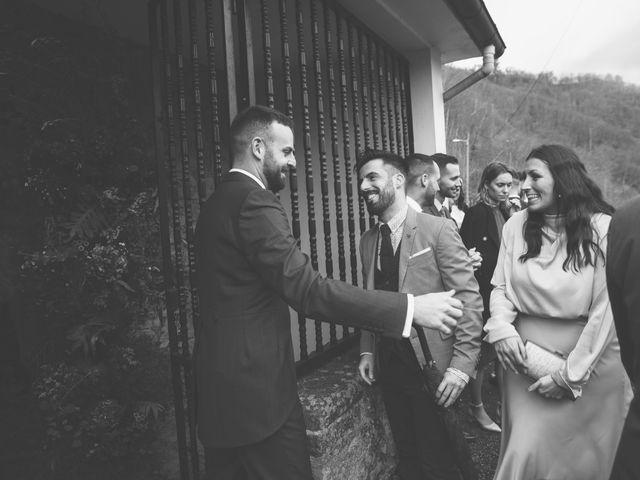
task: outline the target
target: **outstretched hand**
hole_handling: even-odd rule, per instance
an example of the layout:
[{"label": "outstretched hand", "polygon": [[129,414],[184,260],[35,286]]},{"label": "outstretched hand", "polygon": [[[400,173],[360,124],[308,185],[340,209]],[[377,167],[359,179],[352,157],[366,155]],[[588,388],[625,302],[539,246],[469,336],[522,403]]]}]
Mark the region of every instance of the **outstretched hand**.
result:
[{"label": "outstretched hand", "polygon": [[415,325],[438,330],[446,334],[450,334],[454,330],[458,320],[462,315],[462,301],[453,297],[455,291],[451,290],[446,292],[433,293],[415,296],[414,311],[414,315],[413,320]]}]

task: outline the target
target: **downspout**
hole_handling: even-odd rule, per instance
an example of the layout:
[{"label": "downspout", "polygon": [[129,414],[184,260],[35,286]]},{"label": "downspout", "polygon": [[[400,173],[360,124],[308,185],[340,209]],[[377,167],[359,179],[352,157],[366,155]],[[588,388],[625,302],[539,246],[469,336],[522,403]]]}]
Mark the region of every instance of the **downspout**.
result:
[{"label": "downspout", "polygon": [[462,80],[458,83],[444,92],[443,96],[444,102],[446,102],[471,86],[494,72],[495,68],[495,45],[489,45],[483,49],[483,64],[481,68]]}]

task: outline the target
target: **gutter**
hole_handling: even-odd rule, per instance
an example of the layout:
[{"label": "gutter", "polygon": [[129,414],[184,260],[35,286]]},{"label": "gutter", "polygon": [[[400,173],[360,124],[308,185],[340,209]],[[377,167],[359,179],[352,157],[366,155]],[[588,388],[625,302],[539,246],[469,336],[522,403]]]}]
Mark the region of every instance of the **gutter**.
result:
[{"label": "gutter", "polygon": [[495,68],[495,45],[489,45],[483,49],[483,63],[482,67],[447,90],[443,94],[443,100],[446,102],[471,86],[494,72]]},{"label": "gutter", "polygon": [[483,53],[483,64],[481,68],[443,93],[444,102],[446,102],[469,87],[495,71],[495,60],[503,54],[506,47],[504,42],[483,1],[479,0],[443,0],[476,45]]}]

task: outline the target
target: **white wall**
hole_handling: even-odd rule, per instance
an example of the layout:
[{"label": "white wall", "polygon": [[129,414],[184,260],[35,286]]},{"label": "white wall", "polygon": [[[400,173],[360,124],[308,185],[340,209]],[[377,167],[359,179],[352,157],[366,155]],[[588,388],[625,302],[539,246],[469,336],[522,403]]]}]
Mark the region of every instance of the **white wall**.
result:
[{"label": "white wall", "polygon": [[404,54],[410,62],[410,83],[412,116],[413,122],[414,148],[415,152],[429,155],[437,152],[446,153],[445,119],[444,113],[442,67],[439,52],[433,48]]}]

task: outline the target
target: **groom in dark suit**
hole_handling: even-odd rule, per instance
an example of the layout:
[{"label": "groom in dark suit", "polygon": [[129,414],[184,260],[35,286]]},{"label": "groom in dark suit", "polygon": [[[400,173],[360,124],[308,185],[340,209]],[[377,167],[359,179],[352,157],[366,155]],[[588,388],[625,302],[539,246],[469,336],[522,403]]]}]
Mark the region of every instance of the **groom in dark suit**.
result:
[{"label": "groom in dark suit", "polygon": [[292,124],[288,116],[267,107],[253,106],[240,113],[233,121],[230,130],[230,149],[233,167],[202,207],[196,231],[197,277],[200,301],[200,317],[194,350],[198,428],[200,441],[204,444],[207,475],[210,479],[245,479],[304,480],[312,478],[307,447],[304,418],[297,392],[290,324],[289,306],[314,319],[358,327],[392,338],[408,337],[413,324],[450,334],[462,312],[462,303],[446,293],[415,296],[394,292],[366,291],[339,281],[324,278],[312,268],[309,258],[300,251],[291,233],[286,212],[274,193],[283,188],[288,168],[295,165]]},{"label": "groom in dark suit", "polygon": [[611,222],[608,237],[608,249],[606,270],[607,276],[607,285],[620,346],[622,361],[633,386],[635,397],[631,403],[614,464],[611,480],[640,480],[640,303],[640,221],[640,196],[622,206],[615,214]]}]

